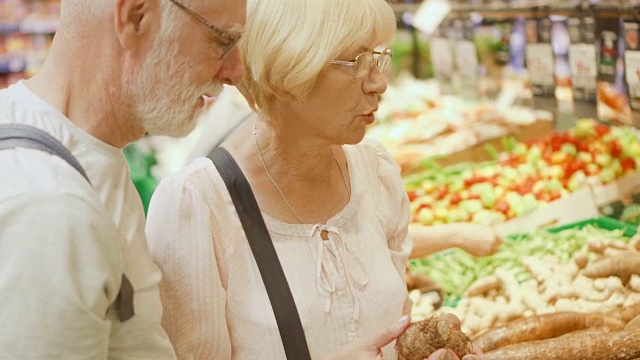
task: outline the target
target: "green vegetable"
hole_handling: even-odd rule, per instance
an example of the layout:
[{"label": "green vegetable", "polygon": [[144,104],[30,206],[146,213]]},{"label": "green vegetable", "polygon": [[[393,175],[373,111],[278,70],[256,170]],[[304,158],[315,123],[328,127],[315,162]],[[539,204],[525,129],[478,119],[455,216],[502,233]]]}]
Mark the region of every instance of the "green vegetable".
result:
[{"label": "green vegetable", "polygon": [[562,145],[561,150],[564,153],[569,155],[574,156],[577,154],[577,149],[574,144],[566,143]]},{"label": "green vegetable", "polygon": [[[553,255],[567,262],[571,261],[574,253],[585,248],[589,238],[597,238],[627,241],[631,239],[625,236],[623,230],[609,230],[601,229],[593,225],[588,225],[581,229],[567,229],[557,233],[553,233],[541,230],[528,235],[515,236],[506,240],[500,251],[492,256],[476,258],[459,249],[453,249],[444,251],[422,259],[411,261],[410,264],[413,270],[426,274],[443,287],[446,294],[445,304],[455,305],[467,288],[476,280],[493,274],[496,269],[501,267],[508,269],[514,273],[519,281],[525,281],[532,277],[520,261],[529,256],[543,257],[547,255]],[[481,212],[482,216],[490,217],[490,214]]]}]

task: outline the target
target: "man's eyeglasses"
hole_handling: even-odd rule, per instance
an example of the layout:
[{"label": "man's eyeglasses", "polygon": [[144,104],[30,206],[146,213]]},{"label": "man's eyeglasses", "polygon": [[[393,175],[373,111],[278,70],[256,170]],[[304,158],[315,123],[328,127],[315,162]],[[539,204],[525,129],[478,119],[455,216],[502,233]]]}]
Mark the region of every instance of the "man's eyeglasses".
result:
[{"label": "man's eyeglasses", "polygon": [[372,66],[375,63],[379,72],[382,73],[386,72],[391,62],[392,52],[389,48],[379,51],[364,52],[355,57],[354,61],[332,60],[331,63],[333,64],[354,67],[354,77],[360,79],[366,77],[369,73]]},{"label": "man's eyeglasses", "polygon": [[169,0],[174,4],[180,8],[193,17],[212,31],[219,40],[218,41],[221,46],[221,52],[220,59],[222,59],[237,43],[240,39],[242,35],[240,31],[235,30],[231,31],[223,30],[215,26],[210,22],[192,10],[175,0]]}]

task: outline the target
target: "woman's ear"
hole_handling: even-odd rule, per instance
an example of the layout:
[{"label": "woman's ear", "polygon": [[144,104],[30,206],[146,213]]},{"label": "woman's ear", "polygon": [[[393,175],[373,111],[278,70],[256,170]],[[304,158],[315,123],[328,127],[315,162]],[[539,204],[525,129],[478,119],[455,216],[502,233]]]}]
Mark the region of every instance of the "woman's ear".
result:
[{"label": "woman's ear", "polygon": [[273,89],[273,94],[278,100],[283,101],[290,101],[294,99],[294,96],[289,92],[284,90],[278,89]]}]

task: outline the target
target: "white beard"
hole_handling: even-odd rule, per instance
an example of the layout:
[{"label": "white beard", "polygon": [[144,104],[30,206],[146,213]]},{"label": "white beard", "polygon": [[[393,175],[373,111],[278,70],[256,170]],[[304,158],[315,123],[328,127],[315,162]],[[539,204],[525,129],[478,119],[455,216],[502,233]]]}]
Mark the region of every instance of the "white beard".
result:
[{"label": "white beard", "polygon": [[189,134],[196,127],[196,116],[202,109],[200,100],[202,95],[216,96],[223,90],[223,82],[213,83],[210,77],[204,85],[194,88],[192,71],[193,65],[192,61],[180,53],[178,41],[166,35],[173,29],[166,29],[157,37],[152,49],[137,73],[125,80],[125,88],[134,101],[135,118],[149,134],[179,137]]}]

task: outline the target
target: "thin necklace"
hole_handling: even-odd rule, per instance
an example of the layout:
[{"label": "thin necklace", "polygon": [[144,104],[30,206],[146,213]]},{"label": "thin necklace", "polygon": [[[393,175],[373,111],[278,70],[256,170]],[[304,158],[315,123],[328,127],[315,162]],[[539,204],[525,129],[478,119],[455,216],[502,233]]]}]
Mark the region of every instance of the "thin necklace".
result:
[{"label": "thin necklace", "polygon": [[[257,139],[257,119],[254,123],[253,136],[256,148],[259,155],[264,168],[267,175],[279,193],[292,214],[296,219],[299,223],[304,224],[300,217],[298,216],[285,196],[283,192],[274,179],[270,173],[267,166]],[[342,168],[339,163],[332,149],[330,147],[330,151],[334,159],[334,160],[340,171],[344,185],[350,198],[351,194],[345,175]]]}]

